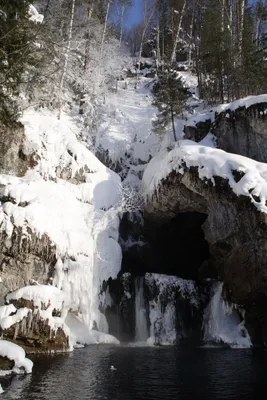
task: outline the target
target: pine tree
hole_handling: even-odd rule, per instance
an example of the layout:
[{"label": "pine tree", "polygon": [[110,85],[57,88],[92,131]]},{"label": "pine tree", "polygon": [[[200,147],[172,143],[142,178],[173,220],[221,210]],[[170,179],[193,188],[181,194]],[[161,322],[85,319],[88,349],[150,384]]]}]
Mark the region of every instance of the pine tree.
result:
[{"label": "pine tree", "polygon": [[175,117],[181,114],[184,106],[189,95],[188,89],[185,87],[181,78],[174,70],[169,69],[163,72],[159,72],[157,81],[153,87],[154,103],[158,108],[160,112],[158,115],[158,118],[155,124],[155,129],[160,132],[169,124],[169,120],[171,117],[172,128],[175,142],[177,140],[177,136],[175,126]]},{"label": "pine tree", "polygon": [[2,1],[0,5],[1,10],[0,15],[0,123],[6,125],[14,123],[17,119],[18,109],[16,99],[19,93],[20,87],[23,80],[23,75],[28,66],[34,65],[34,61],[33,43],[35,36],[33,28],[33,24],[29,19],[29,8],[30,2],[27,0],[11,0],[7,1]]}]

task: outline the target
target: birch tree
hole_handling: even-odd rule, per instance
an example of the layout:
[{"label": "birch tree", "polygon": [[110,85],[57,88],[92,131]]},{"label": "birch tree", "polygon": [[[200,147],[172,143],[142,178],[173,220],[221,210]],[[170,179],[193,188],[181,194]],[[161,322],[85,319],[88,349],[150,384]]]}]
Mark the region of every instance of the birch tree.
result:
[{"label": "birch tree", "polygon": [[154,0],[152,2],[152,6],[149,0],[144,0],[143,22],[143,27],[139,52],[138,61],[138,65],[136,75],[136,86],[137,88],[138,81],[138,77],[140,72],[141,60],[145,38],[146,38],[146,34],[152,20],[155,10],[155,8],[156,4]]},{"label": "birch tree", "polygon": [[182,23],[183,21],[184,15],[186,8],[187,0],[184,0],[183,6],[181,11],[178,25],[177,30],[174,41],[172,53],[171,58],[171,64],[175,64],[174,63],[176,60],[176,55],[177,47],[179,40],[180,32],[182,27]]},{"label": "birch tree", "polygon": [[61,117],[62,108],[63,102],[62,95],[64,82],[68,67],[69,56],[73,31],[73,24],[74,18],[75,4],[76,0],[72,0],[72,3],[71,12],[69,25],[68,38],[66,50],[64,56],[65,60],[62,74],[59,87],[59,106],[58,119],[62,118]]}]

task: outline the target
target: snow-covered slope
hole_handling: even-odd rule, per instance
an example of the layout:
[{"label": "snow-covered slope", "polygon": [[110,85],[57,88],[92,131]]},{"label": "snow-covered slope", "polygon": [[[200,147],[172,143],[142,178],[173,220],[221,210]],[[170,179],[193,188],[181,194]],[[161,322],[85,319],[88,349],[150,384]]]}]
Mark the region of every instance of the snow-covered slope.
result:
[{"label": "snow-covered slope", "polygon": [[107,96],[105,107],[101,116],[102,122],[98,128],[96,139],[96,148],[108,153],[109,158],[113,164],[119,163],[122,170],[122,176],[125,177],[128,173],[128,181],[134,182],[139,180],[138,175],[139,171],[142,171],[142,164],[146,164],[156,153],[159,147],[160,139],[152,130],[152,122],[156,115],[157,110],[152,104],[152,97],[149,86],[153,80],[149,78],[141,78],[137,89],[135,89],[136,82],[135,78],[128,78],[124,81],[120,81],[118,87],[118,92]]}]

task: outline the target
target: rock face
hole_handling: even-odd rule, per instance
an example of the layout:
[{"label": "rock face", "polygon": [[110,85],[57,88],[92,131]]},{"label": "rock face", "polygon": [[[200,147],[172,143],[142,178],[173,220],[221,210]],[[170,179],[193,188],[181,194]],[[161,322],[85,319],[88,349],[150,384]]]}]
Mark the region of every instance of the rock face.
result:
[{"label": "rock face", "polygon": [[227,110],[217,115],[210,131],[217,137],[217,143],[218,147],[228,152],[239,154],[263,162],[267,162],[267,116],[266,112],[267,108],[267,103],[258,103],[247,108],[241,107],[233,111]]},{"label": "rock face", "polygon": [[[224,297],[229,301],[245,307],[250,319],[249,325],[253,326],[254,336],[260,341],[267,341],[267,312],[261,307],[263,300],[267,303],[267,215],[258,211],[252,204],[248,197],[235,195],[229,186],[228,181],[215,176],[215,186],[208,180],[200,180],[196,166],[189,168],[185,167],[183,175],[173,171],[166,179],[162,180],[158,189],[149,200],[146,208],[145,217],[152,221],[159,230],[163,224],[168,223],[180,213],[199,213],[208,215],[202,227],[209,249],[209,256],[202,264],[197,272],[200,278],[204,270],[216,268],[220,277],[224,282]],[[255,309],[261,312],[261,323],[255,313]]]},{"label": "rock face", "polygon": [[215,112],[215,117],[213,123],[210,118],[203,122],[199,122],[194,125],[185,126],[184,130],[185,138],[199,142],[210,132],[217,138],[217,147],[228,152],[245,156],[261,162],[267,162],[267,103],[263,102],[246,107],[239,107],[233,111],[230,109],[226,109],[222,112]]},{"label": "rock face", "polygon": [[23,125],[18,123],[15,127],[11,128],[0,126],[0,173],[13,174],[17,176],[23,176],[26,172],[29,167],[36,165],[36,161],[33,154],[26,156],[23,151],[23,142],[25,138],[24,129]]},{"label": "rock face", "polygon": [[0,241],[1,245],[0,258],[1,283],[0,284],[0,305],[4,305],[4,296],[9,292],[30,284],[34,280],[41,284],[49,283],[49,279],[52,275],[54,267],[56,263],[56,249],[49,239],[47,235],[40,237],[35,233],[31,232],[30,228],[27,236],[23,233],[21,227],[14,228],[10,239],[5,232],[0,232]]}]

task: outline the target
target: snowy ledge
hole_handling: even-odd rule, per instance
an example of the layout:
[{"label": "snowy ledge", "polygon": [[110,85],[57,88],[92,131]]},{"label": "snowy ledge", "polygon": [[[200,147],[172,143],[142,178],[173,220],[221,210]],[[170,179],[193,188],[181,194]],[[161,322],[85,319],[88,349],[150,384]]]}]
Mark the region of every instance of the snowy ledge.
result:
[{"label": "snowy ledge", "polygon": [[[203,123],[210,120],[211,123],[214,122],[216,115],[220,114],[220,113],[228,111],[233,112],[240,108],[245,107],[246,109],[256,104],[267,103],[267,93],[262,95],[254,96],[249,96],[235,101],[231,103],[223,104],[213,108],[207,112],[196,115],[189,118],[186,123],[186,126],[193,127],[202,122]],[[264,113],[265,115],[267,112],[267,106]]]},{"label": "snowy ledge", "polygon": [[184,166],[189,167],[197,167],[200,180],[209,179],[215,187],[214,177],[218,176],[228,181],[230,187],[237,196],[243,195],[249,197],[254,206],[261,212],[267,213],[267,164],[258,162],[242,156],[228,153],[222,150],[199,145],[192,141],[185,140],[181,142],[181,146],[174,149],[168,153],[161,153],[150,161],[144,173],[143,180],[143,187],[146,198],[149,199],[159,187],[162,180],[168,177],[171,172],[175,171],[180,174],[184,173]]}]

